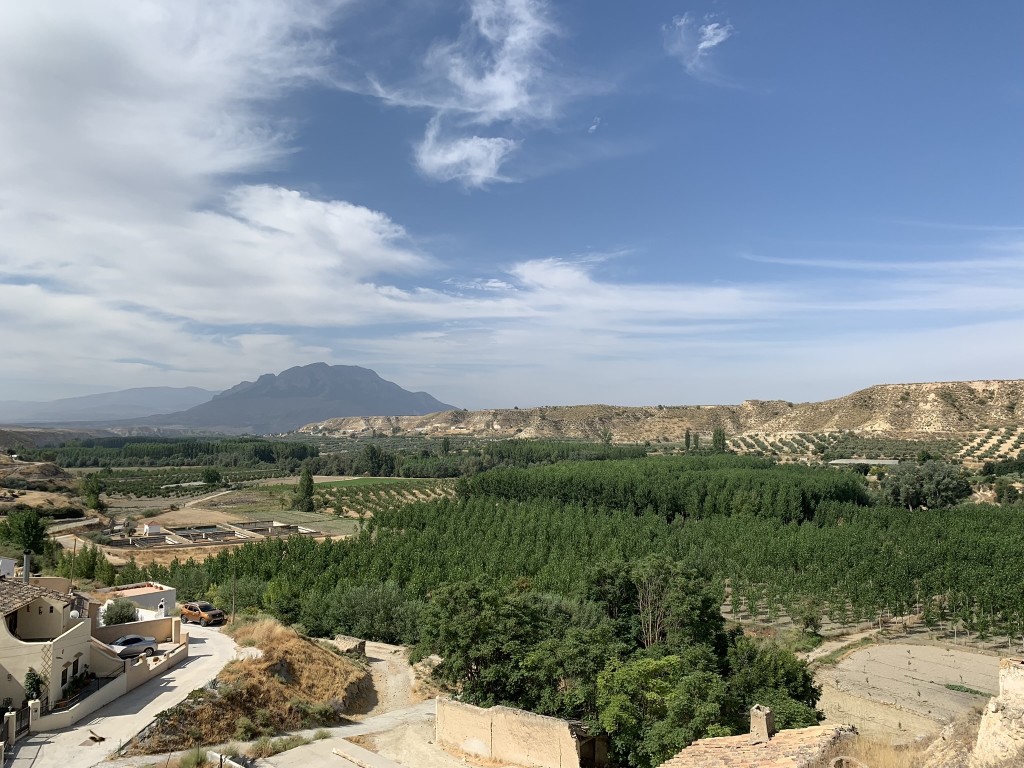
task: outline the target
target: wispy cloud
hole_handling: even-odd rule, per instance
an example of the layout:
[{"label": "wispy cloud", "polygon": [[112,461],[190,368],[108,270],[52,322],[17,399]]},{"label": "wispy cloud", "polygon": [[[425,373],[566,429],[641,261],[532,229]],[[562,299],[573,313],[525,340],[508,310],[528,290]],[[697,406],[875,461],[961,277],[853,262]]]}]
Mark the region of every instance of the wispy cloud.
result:
[{"label": "wispy cloud", "polygon": [[456,39],[433,44],[425,56],[420,76],[410,83],[391,85],[374,80],[370,92],[394,106],[429,109],[434,112],[416,149],[415,160],[421,173],[441,181],[457,181],[473,188],[513,180],[500,169],[521,140],[507,136],[480,136],[481,127],[499,127],[506,135],[511,127],[528,122],[547,121],[557,116],[564,101],[571,96],[572,87],[550,72],[551,57],[546,47],[560,32],[544,0],[470,0],[469,20]]},{"label": "wispy cloud", "polygon": [[415,149],[416,164],[420,171],[429,177],[443,181],[457,180],[467,187],[481,188],[492,182],[510,180],[501,174],[501,167],[508,156],[519,146],[519,141],[500,137],[461,136],[441,137],[441,116],[437,115],[429,122],[424,136]]},{"label": "wispy cloud", "polygon": [[702,23],[698,21],[689,13],[673,18],[671,22],[663,26],[664,44],[665,50],[682,63],[688,74],[698,79],[711,82],[724,82],[711,63],[712,51],[733,36],[734,28],[730,23],[718,21],[710,16],[705,16]]},{"label": "wispy cloud", "polygon": [[[724,283],[710,277],[625,279],[633,260],[616,251],[552,258],[523,257],[469,271],[417,246],[417,237],[385,211],[276,185],[238,182],[288,158],[291,126],[274,118],[273,101],[324,76],[330,54],[327,21],[347,4],[256,1],[217,3],[108,0],[102,10],[70,3],[55,15],[38,3],[0,3],[0,114],[19,118],[0,121],[0,323],[5,330],[0,398],[46,397],[45,384],[68,394],[87,385],[229,385],[242,378],[316,360],[369,364],[406,383],[467,406],[566,400],[671,401],[769,395],[766,376],[791,383],[821,369],[848,388],[849,359],[858,360],[858,375],[893,378],[876,372],[893,360],[918,379],[957,361],[970,375],[1010,375],[1017,364],[1005,341],[1024,336],[1024,252],[1020,242],[920,268],[896,262],[886,270],[856,259],[842,265],[858,274],[830,275],[836,264],[781,256],[767,277]],[[513,135],[486,137],[485,126],[509,129],[543,118],[557,101],[532,96],[542,80],[507,75],[509,99],[481,73],[512,68],[492,62],[472,78],[473,108],[432,105],[423,161],[435,176],[470,185],[505,176],[503,166],[519,146]],[[533,4],[477,3],[471,31],[484,52],[505,51],[502,61],[544,61],[539,49],[504,37],[541,34],[525,21],[513,35],[508,18]],[[837,328],[863,345],[836,343]],[[915,337],[913,323],[929,329]]]},{"label": "wispy cloud", "polygon": [[595,117],[587,130],[588,134],[593,134],[597,132],[601,125],[602,121],[600,117]]}]

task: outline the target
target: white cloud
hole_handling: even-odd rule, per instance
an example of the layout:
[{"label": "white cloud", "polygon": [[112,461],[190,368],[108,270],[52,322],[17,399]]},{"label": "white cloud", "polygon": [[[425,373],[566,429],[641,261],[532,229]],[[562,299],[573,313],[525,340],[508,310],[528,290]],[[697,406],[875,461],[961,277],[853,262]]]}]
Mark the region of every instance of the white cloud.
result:
[{"label": "white cloud", "polygon": [[[476,134],[480,126],[503,125],[505,129],[527,122],[547,121],[556,117],[563,102],[571,96],[572,88],[550,71],[549,41],[560,32],[543,0],[469,0],[470,18],[457,39],[433,44],[426,55],[420,76],[410,83],[390,86],[373,80],[371,92],[391,104],[402,107],[431,109],[434,113],[415,152],[416,165],[423,174],[441,181],[457,181],[478,188],[491,182],[510,181],[511,177],[501,172],[501,167],[521,141],[506,137],[482,137]],[[448,136],[438,136],[442,122]]]},{"label": "white cloud", "polygon": [[559,32],[543,0],[469,0],[470,18],[457,39],[432,45],[425,58],[420,77],[408,84],[393,86],[375,83],[376,95],[397,106],[430,108],[439,112],[460,115],[470,122],[486,125],[504,121],[543,120],[556,115],[561,98],[559,82],[548,69],[547,42]]},{"label": "white cloud", "polygon": [[712,51],[731,37],[734,31],[732,24],[716,21],[706,16],[703,23],[699,23],[689,14],[677,17],[663,27],[665,50],[680,61],[690,75],[698,79],[712,81],[721,79],[709,64]]},{"label": "white cloud", "polygon": [[[510,265],[474,269],[443,265],[384,211],[237,178],[285,161],[290,150],[288,125],[272,117],[271,100],[324,77],[331,53],[322,31],[345,3],[163,3],[128,0],[97,5],[0,4],[0,113],[18,120],[0,120],[0,307],[5,353],[0,399],[72,394],[89,386],[202,385],[214,388],[316,359],[371,365],[407,384],[464,405],[603,399],[683,402],[706,398],[682,386],[706,381],[715,397],[762,396],[769,372],[780,382],[800,355],[827,361],[835,379],[844,375],[831,328],[860,337],[875,372],[885,358],[921,361],[943,345],[933,327],[918,338],[907,322],[948,322],[961,340],[993,312],[1006,317],[995,333],[977,335],[963,364],[1008,360],[1004,341],[1024,334],[1019,297],[1024,291],[1020,244],[1003,242],[987,261],[970,252],[957,262],[976,268],[857,270],[850,281],[805,270],[796,278],[780,263],[776,280],[709,283],[706,278],[627,281],[610,274],[644,258],[613,259],[594,254],[571,259],[523,257]],[[534,95],[543,80],[511,73],[543,58],[535,44],[540,27],[516,20],[539,5],[510,2],[475,4],[471,33],[495,59],[451,88],[467,109],[440,107],[421,159],[435,175],[473,186],[504,176],[502,165],[517,146],[510,138],[478,136],[483,128],[543,118],[558,101]],[[739,383],[729,390],[711,380],[733,372]],[[466,69],[470,47],[459,49]]]},{"label": "white cloud", "polygon": [[416,147],[415,155],[417,167],[427,176],[443,181],[457,180],[466,186],[480,188],[492,182],[509,180],[499,170],[507,157],[518,148],[519,142],[502,137],[459,136],[451,138],[443,138],[439,135],[441,130],[439,116],[429,122],[424,138]]},{"label": "white cloud", "polygon": [[600,128],[602,121],[600,117],[595,117],[590,125],[587,130],[588,134],[593,134]]}]

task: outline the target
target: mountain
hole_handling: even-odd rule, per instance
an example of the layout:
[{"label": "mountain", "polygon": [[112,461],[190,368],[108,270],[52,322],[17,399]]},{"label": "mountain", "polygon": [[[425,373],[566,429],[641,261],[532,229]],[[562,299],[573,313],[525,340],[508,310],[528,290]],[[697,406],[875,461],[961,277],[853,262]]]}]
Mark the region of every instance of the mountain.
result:
[{"label": "mountain", "polygon": [[310,422],[335,416],[371,416],[418,415],[454,409],[424,392],[409,392],[366,368],[317,363],[288,369],[278,375],[264,374],[254,382],[245,381],[213,397],[210,401],[177,413],[137,420],[138,424],[208,431],[241,432],[260,434],[287,432]]},{"label": "mountain", "polygon": [[90,422],[129,419],[184,410],[208,401],[217,393],[195,387],[143,387],[44,402],[20,401],[0,401],[0,423],[53,423]]},{"label": "mountain", "polygon": [[707,436],[719,426],[731,437],[749,434],[837,433],[849,431],[872,435],[918,439],[928,436],[974,438],[987,430],[1015,430],[1024,423],[1024,380],[957,382],[878,385],[829,401],[797,404],[784,401],[748,400],[739,405],[622,407],[602,405],[565,406],[438,413],[422,417],[333,418],[304,426],[300,432],[331,435],[396,431],[410,433],[501,438],[512,437],[599,440],[609,437],[616,442],[662,442],[682,440],[687,430]]}]

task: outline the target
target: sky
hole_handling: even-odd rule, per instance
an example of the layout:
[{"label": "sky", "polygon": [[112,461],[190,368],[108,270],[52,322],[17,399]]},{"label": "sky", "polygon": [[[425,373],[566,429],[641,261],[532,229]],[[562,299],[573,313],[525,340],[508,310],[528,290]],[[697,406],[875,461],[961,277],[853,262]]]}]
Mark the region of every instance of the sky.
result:
[{"label": "sky", "polygon": [[1024,4],[1008,1],[969,6],[945,2],[624,2],[620,0],[175,0],[98,0],[85,2],[0,3],[0,399],[41,400],[141,386],[198,386],[214,389],[316,361],[366,366],[403,386],[467,408],[593,403],[628,405],[734,403],[747,399],[821,400],[877,383],[1024,377]]}]

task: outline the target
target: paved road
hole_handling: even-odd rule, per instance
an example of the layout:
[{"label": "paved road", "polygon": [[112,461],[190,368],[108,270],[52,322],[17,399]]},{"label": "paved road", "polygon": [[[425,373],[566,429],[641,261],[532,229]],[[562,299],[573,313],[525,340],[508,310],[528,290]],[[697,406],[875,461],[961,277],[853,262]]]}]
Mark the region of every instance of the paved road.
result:
[{"label": "paved road", "polygon": [[[190,637],[189,657],[165,675],[151,680],[85,718],[73,727],[52,733],[34,734],[17,745],[11,765],[15,768],[88,768],[100,762],[155,718],[156,714],[182,701],[189,692],[208,683],[235,654],[236,644],[217,628],[205,628],[189,625],[187,629]],[[95,743],[90,740],[90,731],[104,738],[102,743]]]}]

